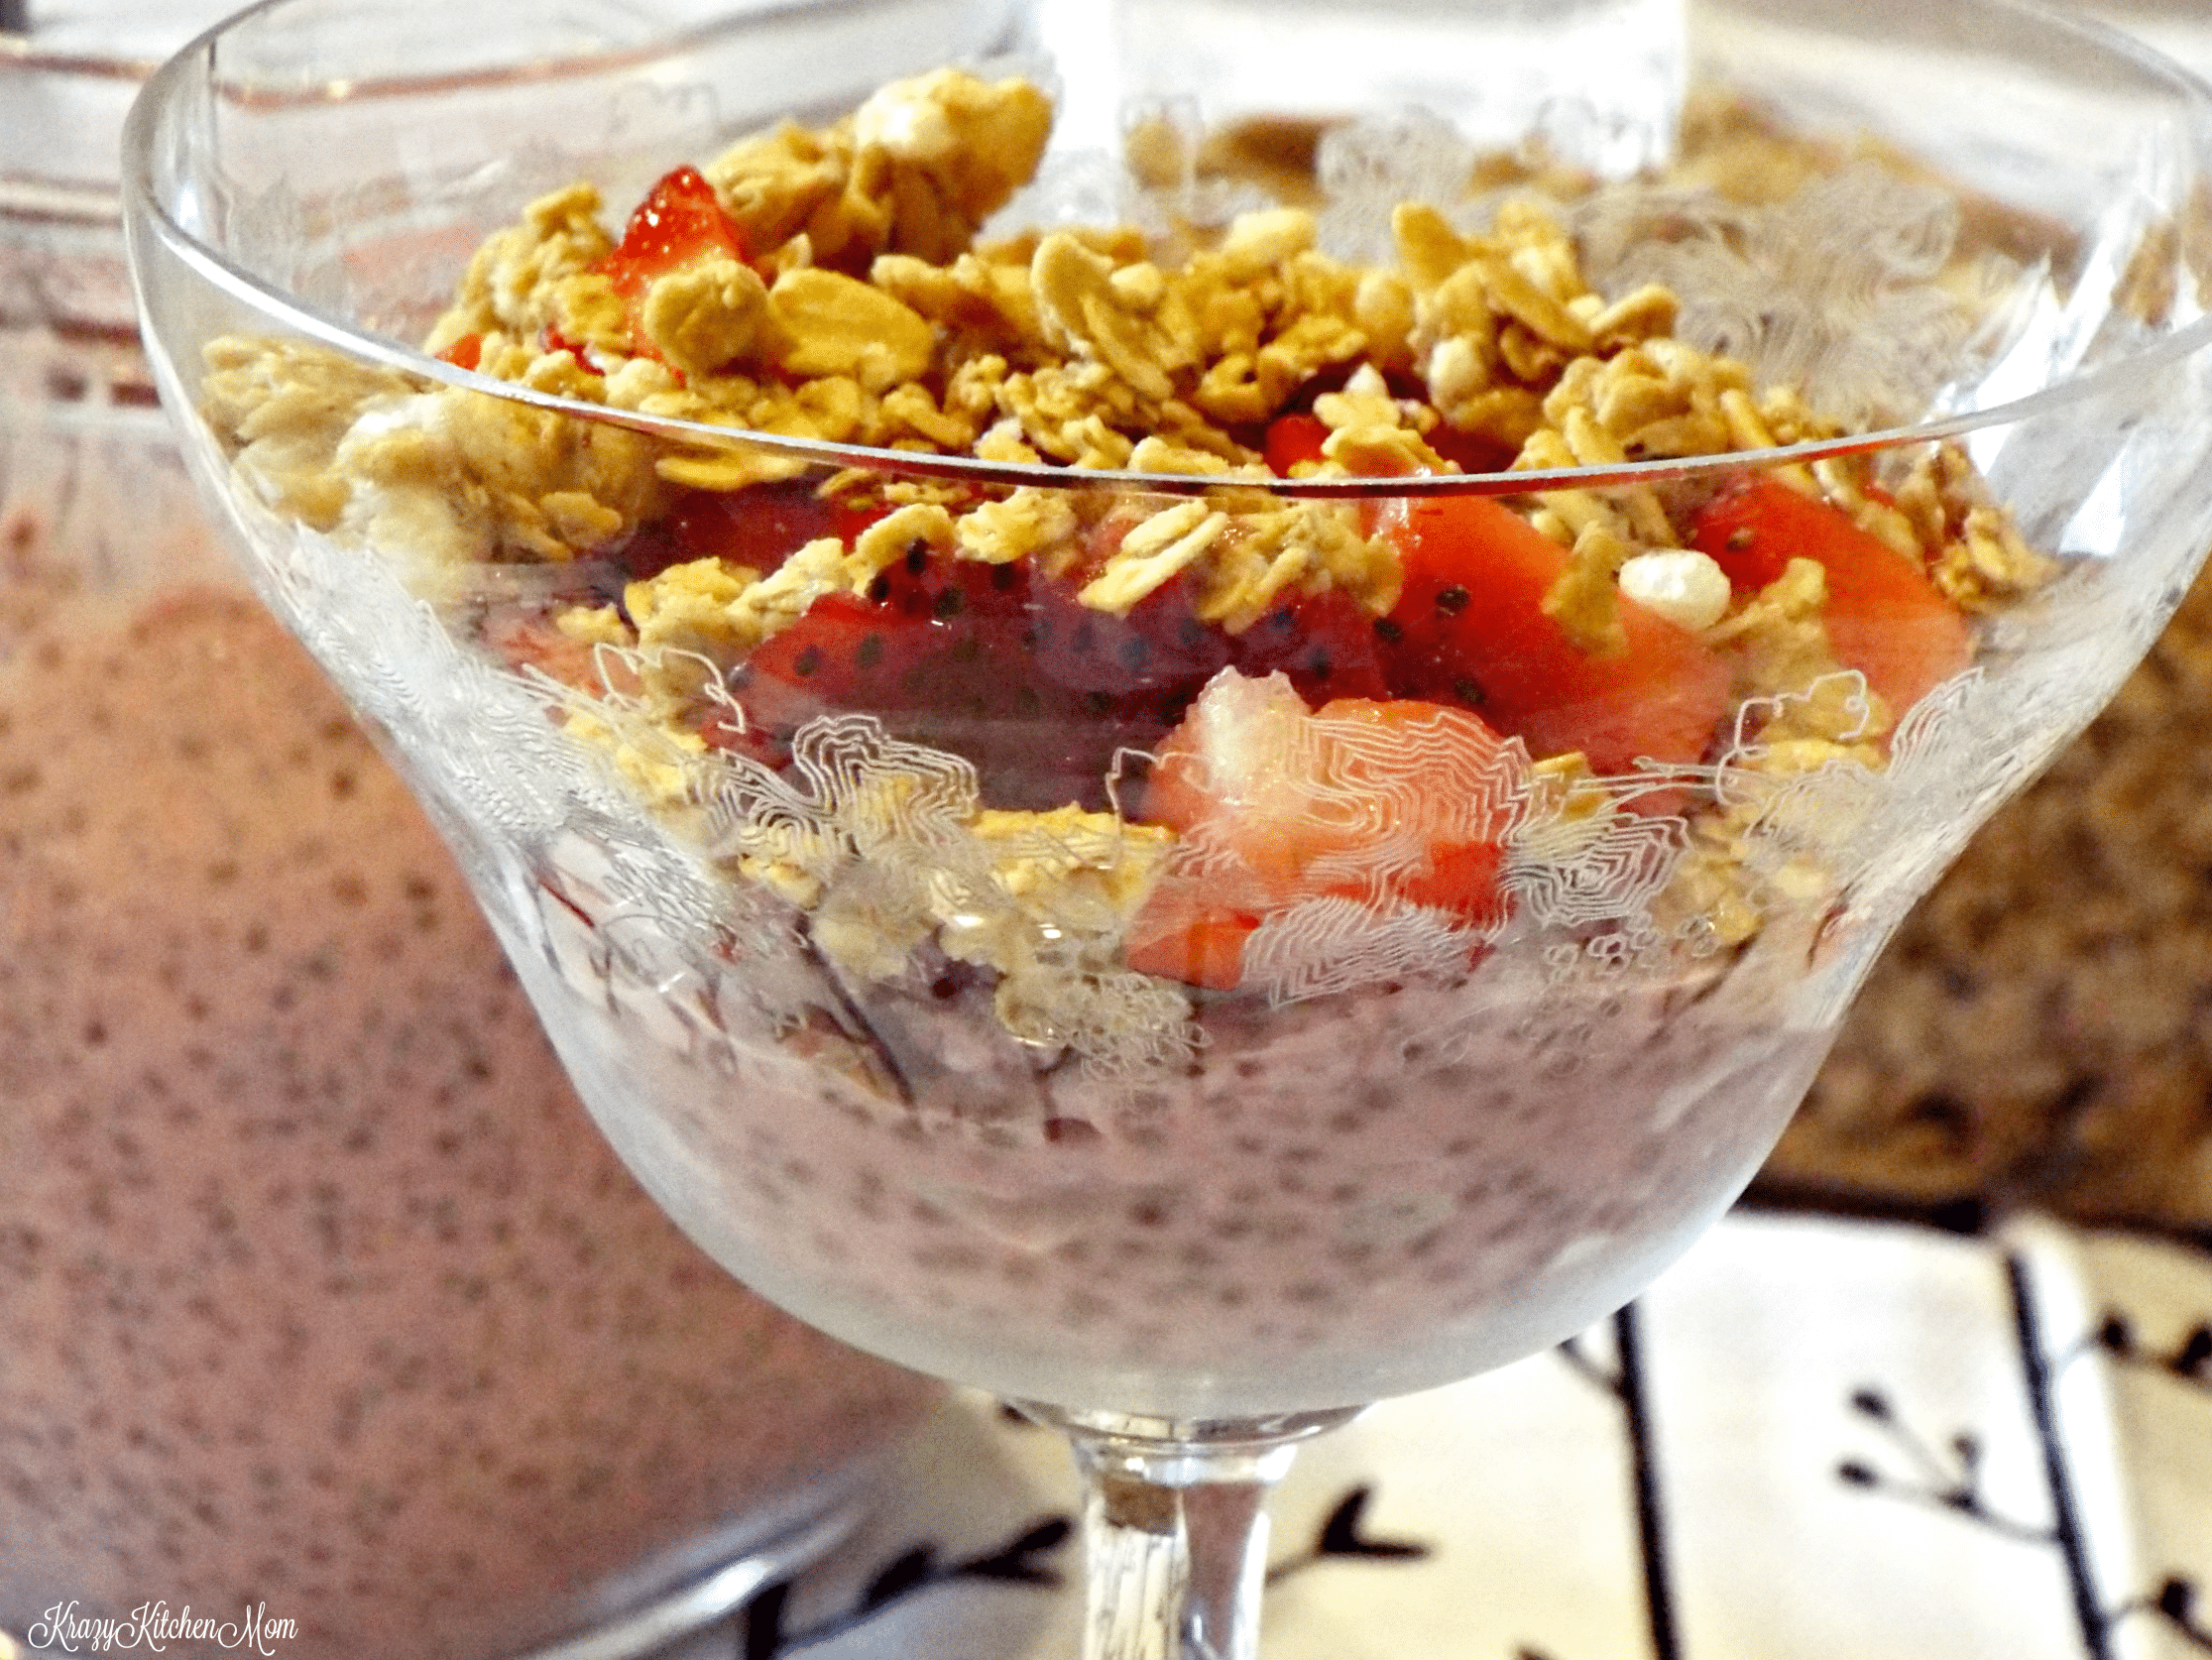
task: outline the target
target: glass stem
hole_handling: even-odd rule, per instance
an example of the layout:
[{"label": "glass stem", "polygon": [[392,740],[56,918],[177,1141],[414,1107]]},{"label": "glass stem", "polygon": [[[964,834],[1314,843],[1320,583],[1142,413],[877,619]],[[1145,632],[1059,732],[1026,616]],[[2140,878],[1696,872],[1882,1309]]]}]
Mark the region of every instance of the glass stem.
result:
[{"label": "glass stem", "polygon": [[1299,1443],[1355,1417],[1357,1407],[1250,1420],[1179,1420],[1020,1404],[1026,1415],[1069,1434],[1085,1488],[1083,1527],[1087,1577],[1083,1660],[1256,1660],[1268,1533],[1265,1497],[1288,1470]]}]

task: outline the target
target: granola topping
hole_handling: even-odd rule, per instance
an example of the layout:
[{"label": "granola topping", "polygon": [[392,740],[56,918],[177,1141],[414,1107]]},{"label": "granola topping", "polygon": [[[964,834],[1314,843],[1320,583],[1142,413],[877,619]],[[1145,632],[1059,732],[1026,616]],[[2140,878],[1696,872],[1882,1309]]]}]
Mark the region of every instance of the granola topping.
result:
[{"label": "granola topping", "polygon": [[[1886,765],[1888,735],[1928,687],[1972,661],[1970,620],[2052,579],[1954,444],[1744,471],[1742,478],[1389,503],[1277,498],[1268,480],[1602,467],[1771,449],[1843,431],[1800,394],[1675,335],[1683,301],[1659,283],[1595,290],[1562,204],[1529,191],[1500,199],[1478,230],[1457,202],[1398,203],[1389,262],[1365,267],[1325,251],[1311,194],[1160,241],[1124,226],[983,233],[1043,156],[1052,110],[1036,88],[948,69],[886,87],[827,128],[776,127],[664,179],[618,238],[588,183],[543,195],[483,245],[427,347],[488,377],[621,411],[768,434],[1062,467],[1066,486],[894,482],[743,445],[676,440],[356,366],[309,346],[227,339],[211,353],[207,413],[271,503],[308,525],[415,549],[453,574],[487,564],[576,568],[506,648],[563,689],[564,719],[657,802],[703,810],[737,768],[788,772],[820,720],[857,714],[969,770],[927,836],[825,827],[814,851],[740,836],[724,864],[805,914],[816,947],[859,981],[895,981],[922,947],[994,976],[1001,1019],[1024,1040],[1100,1053],[1195,987],[1237,989],[1243,957],[1351,906],[1468,964],[1543,911],[1532,849],[1602,864],[1639,833],[1606,790],[1658,790],[1684,817],[1666,882],[1572,913],[1644,949],[1673,930],[1726,946],[1755,936],[1798,876],[1751,875],[1770,795],[1718,785],[1715,768],[1778,780]],[[1337,778],[1280,699],[1318,712],[1316,731],[1433,748],[1496,793],[1474,830],[1405,805],[1352,841],[1294,821],[1375,818],[1384,770]],[[1266,708],[1295,808],[1266,805],[1270,781],[1229,785],[1248,711]],[[1084,473],[1125,469],[1204,482],[1204,494],[1159,497]],[[892,783],[865,811],[911,816]]]}]

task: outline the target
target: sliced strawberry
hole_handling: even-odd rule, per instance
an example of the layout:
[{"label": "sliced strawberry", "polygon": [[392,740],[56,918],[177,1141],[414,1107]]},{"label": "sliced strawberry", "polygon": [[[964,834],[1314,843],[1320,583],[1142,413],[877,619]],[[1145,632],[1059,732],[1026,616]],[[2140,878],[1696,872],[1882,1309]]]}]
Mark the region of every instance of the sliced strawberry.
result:
[{"label": "sliced strawberry", "polygon": [[1519,452],[1517,447],[1484,434],[1458,431],[1446,422],[1439,422],[1426,436],[1426,440],[1439,456],[1457,465],[1465,474],[1508,471]]},{"label": "sliced strawberry", "polygon": [[1690,543],[1719,562],[1739,591],[1757,590],[1781,575],[1791,557],[1814,558],[1826,572],[1827,601],[1823,619],[1837,661],[1860,672],[1898,718],[1932,687],[1967,667],[1974,650],[1966,618],[1944,597],[1917,562],[1907,559],[1833,508],[1805,496],[1769,476],[1747,474],[1731,483],[1698,516]]},{"label": "sliced strawberry", "polygon": [[731,676],[755,731],[774,744],[785,744],[799,725],[821,714],[869,709],[904,711],[915,702],[919,679],[952,645],[951,635],[933,637],[926,627],[910,628],[868,597],[834,592],[817,599],[802,619],[761,645]]},{"label": "sliced strawberry", "polygon": [[[1075,800],[1095,809],[1107,805],[1106,781],[1121,749],[1145,749],[1173,724],[1152,706],[1158,688],[1118,692],[1062,683],[1038,671],[1037,620],[1074,608],[1071,599],[1035,593],[1027,566],[918,559],[885,572],[867,596],[835,593],[817,601],[797,623],[767,641],[733,674],[731,684],[753,727],[747,748],[764,745],[776,760],[797,728],[814,717],[844,712],[873,714],[893,736],[964,756],[976,765],[989,805],[1046,810]],[[735,742],[730,734],[709,734],[713,741]]]},{"label": "sliced strawberry", "polygon": [[548,323],[542,330],[542,349],[548,353],[567,352],[586,371],[597,375],[600,371],[593,362],[584,345],[568,338],[554,325]]},{"label": "sliced strawberry", "polygon": [[1541,611],[1544,597],[1566,566],[1567,553],[1508,509],[1489,499],[1469,496],[1394,501],[1381,514],[1381,527],[1402,556],[1405,580],[1399,605],[1374,628],[1382,644],[1383,669],[1395,694],[1473,708],[1497,731],[1520,736],[1538,757],[1580,751],[1599,772],[1626,771],[1640,757],[1677,765],[1699,759],[1729,708],[1729,665],[1689,634],[1623,597],[1619,602],[1627,640],[1625,651],[1611,656],[1586,653]]},{"label": "sliced strawberry", "polygon": [[636,689],[619,660],[602,655],[591,644],[564,635],[543,610],[509,604],[493,608],[482,622],[482,640],[510,668],[533,668],[562,683],[596,695],[611,688],[622,692]]},{"label": "sliced strawberry", "polygon": [[[1494,730],[1464,710],[1410,700],[1343,698],[1324,704],[1315,717],[1337,759],[1329,786],[1356,792],[1380,786],[1381,792],[1347,823],[1340,820],[1310,847],[1305,877],[1328,891],[1361,897],[1383,897],[1450,911],[1465,922],[1486,923],[1497,919],[1501,840],[1508,827],[1506,778],[1518,781],[1523,762]],[[1380,839],[1405,844],[1397,861],[1384,869],[1374,850]],[[1353,877],[1339,874],[1342,865],[1373,865],[1378,873]]]},{"label": "sliced strawberry", "polygon": [[[1119,616],[1085,607],[1077,599],[1083,574],[1047,579],[1026,562],[998,565],[945,558],[918,547],[878,575],[865,596],[831,595],[754,653],[732,679],[753,729],[744,747],[774,760],[799,724],[838,711],[875,713],[896,736],[962,754],[979,766],[987,801],[1006,807],[1103,806],[1121,751],[1148,752],[1179,724],[1204,686],[1226,665],[1257,675],[1282,670],[1304,696],[1376,695],[1384,689],[1372,630],[1357,604],[1338,592],[1294,597],[1234,638],[1195,617],[1184,582],[1172,580]],[[708,502],[632,546],[630,562],[695,557],[710,541],[727,557],[761,568],[770,561],[747,554],[745,537],[794,543],[847,529],[810,502],[794,499],[746,521],[721,539],[699,534],[697,515],[724,511]],[[740,737],[717,726],[713,741],[737,745]],[[1135,804],[1142,786],[1133,778],[1125,802]]]},{"label": "sliced strawberry", "polygon": [[1339,896],[1390,908],[1412,905],[1440,910],[1478,928],[1499,919],[1501,847],[1525,756],[1464,710],[1423,702],[1337,699],[1311,715],[1284,678],[1248,679],[1232,672],[1216,678],[1158,752],[1143,816],[1184,838],[1179,864],[1158,882],[1130,931],[1127,946],[1131,966],[1220,990],[1235,984],[1245,937],[1266,918],[1307,900]]},{"label": "sliced strawberry", "polygon": [[[1181,660],[1193,677],[1185,687],[1185,703],[1220,667],[1232,665],[1251,678],[1282,670],[1310,703],[1336,696],[1387,696],[1380,652],[1367,612],[1341,590],[1290,595],[1234,637],[1200,621],[1192,612],[1188,583],[1178,576],[1130,611],[1126,622],[1167,660]],[[1132,508],[1106,516],[1091,533],[1082,565],[1067,578],[1077,587],[1103,567],[1131,529],[1144,521],[1145,510]]]},{"label": "sliced strawberry", "polygon": [[1308,703],[1321,703],[1333,697],[1381,698],[1389,695],[1379,643],[1369,614],[1343,591],[1332,589],[1317,594],[1292,596],[1233,639],[1230,660],[1248,678],[1283,671]]},{"label": "sliced strawberry", "polygon": [[880,503],[825,499],[812,483],[802,482],[757,485],[736,492],[686,491],[679,493],[659,525],[678,562],[713,556],[765,574],[778,568],[788,555],[815,539],[835,537],[850,546],[860,534],[891,510]]},{"label": "sliced strawberry", "polygon": [[1200,884],[1171,878],[1158,888],[1135,919],[1124,941],[1124,962],[1129,969],[1216,991],[1233,991],[1242,979],[1244,947],[1262,919],[1257,911],[1235,909],[1208,901]]},{"label": "sliced strawberry", "polygon": [[[1073,582],[1040,580],[1031,584],[1032,626],[1025,640],[1036,677],[1067,689],[1118,698],[1150,698],[1166,732],[1206,681],[1230,659],[1230,646],[1225,636],[1200,621],[1191,611],[1186,587],[1179,578],[1163,585],[1120,617],[1080,605]],[[1177,700],[1169,713],[1162,696]]]},{"label": "sliced strawberry", "polygon": [[649,579],[671,566],[713,556],[763,575],[776,570],[790,554],[817,538],[835,537],[848,544],[890,510],[880,504],[823,499],[811,483],[794,482],[759,485],[733,492],[690,490],[677,492],[663,517],[640,530],[618,551],[619,568],[611,598],[619,599],[622,583]]}]

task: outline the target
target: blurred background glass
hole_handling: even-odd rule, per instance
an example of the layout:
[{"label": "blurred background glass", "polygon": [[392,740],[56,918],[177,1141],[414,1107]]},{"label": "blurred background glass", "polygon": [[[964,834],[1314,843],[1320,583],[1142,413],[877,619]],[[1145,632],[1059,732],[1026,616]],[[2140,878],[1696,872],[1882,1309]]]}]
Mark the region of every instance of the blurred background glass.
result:
[{"label": "blurred background glass", "polygon": [[[146,380],[131,309],[114,189],[118,125],[143,71],[225,6],[32,4],[29,33],[0,38],[0,1629],[20,1635],[57,1602],[117,1616],[149,1601],[233,1617],[250,1601],[300,1624],[291,1655],[505,1657],[547,1641],[620,1621],[748,1557],[769,1572],[825,1542],[933,1391],[770,1311],[685,1243],[622,1169],[582,1113],[440,842],[318,672],[255,602],[202,519]],[[759,1576],[735,1575],[663,1615],[705,1617]]]}]

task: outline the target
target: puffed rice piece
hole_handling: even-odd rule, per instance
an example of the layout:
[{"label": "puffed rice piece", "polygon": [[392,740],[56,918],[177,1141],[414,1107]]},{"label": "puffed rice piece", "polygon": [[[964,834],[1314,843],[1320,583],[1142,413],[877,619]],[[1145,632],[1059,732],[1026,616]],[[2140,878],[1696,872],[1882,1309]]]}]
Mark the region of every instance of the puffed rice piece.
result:
[{"label": "puffed rice piece", "polygon": [[1731,600],[1731,585],[1726,574],[1710,556],[1694,550],[1667,549],[1639,553],[1623,561],[1618,573],[1619,590],[1644,608],[1692,633],[1713,627],[1724,615]]}]

